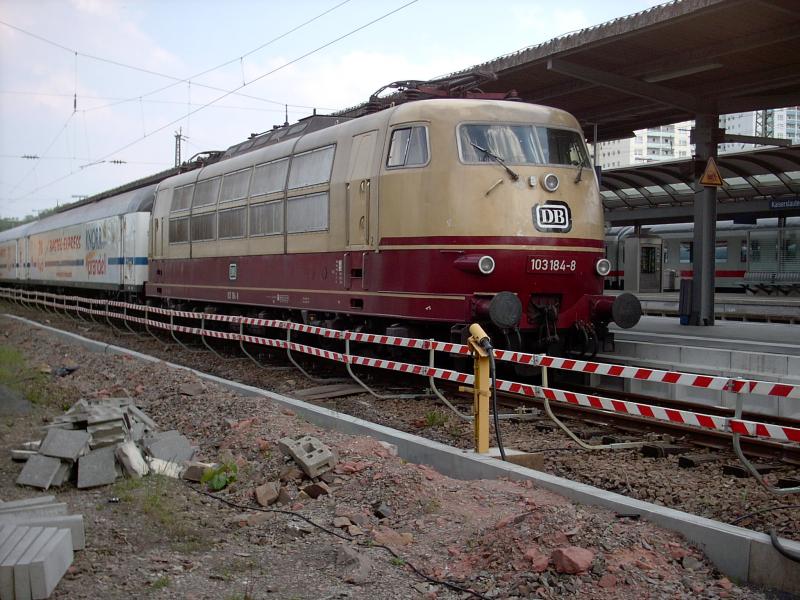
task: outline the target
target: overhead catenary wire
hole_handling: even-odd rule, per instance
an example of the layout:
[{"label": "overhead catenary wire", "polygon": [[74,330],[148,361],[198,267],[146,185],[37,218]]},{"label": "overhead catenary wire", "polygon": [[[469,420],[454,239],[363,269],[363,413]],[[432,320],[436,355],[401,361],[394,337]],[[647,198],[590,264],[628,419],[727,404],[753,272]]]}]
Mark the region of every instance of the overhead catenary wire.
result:
[{"label": "overhead catenary wire", "polygon": [[[284,69],[365,29],[418,2],[420,0],[409,0],[400,6],[353,29],[348,32],[262,74],[243,85],[233,90],[228,91],[182,116],[169,122],[97,159],[101,161],[129,148],[145,139],[174,125],[227,97],[235,93],[239,90]],[[66,179],[79,172],[81,170],[74,170],[66,174],[35,188],[24,195],[14,200],[21,200],[39,191]]]},{"label": "overhead catenary wire", "polygon": [[[286,104],[280,104],[280,108],[271,108],[255,106],[248,106],[225,104],[215,104],[212,108],[223,109],[252,111],[261,112],[271,112],[284,113]],[[66,93],[53,93],[15,90],[0,90],[0,94],[32,96],[33,97],[55,97],[70,98],[74,95]],[[154,99],[146,99],[144,95],[138,98],[142,103],[155,104],[180,105],[185,106],[187,102],[178,100]],[[315,108],[319,111],[323,111],[334,112],[337,108],[320,106],[314,107],[308,107],[300,105],[287,104],[290,108],[289,112],[296,114],[306,114],[305,110],[292,110],[293,107],[302,109]],[[81,94],[82,100],[97,100],[108,101],[127,100],[123,98],[104,96],[96,96]],[[85,112],[107,107],[107,105],[99,105],[82,109],[77,111],[85,116]],[[200,103],[193,103],[192,106],[200,106]]]},{"label": "overhead catenary wire", "polygon": [[[241,60],[270,45],[350,2],[350,0],[343,0],[334,6],[311,18],[278,36],[235,58],[187,77],[179,77],[159,72],[154,70],[91,54],[81,52],[50,39],[7,22],[0,19],[0,24],[15,30],[44,43],[74,54],[75,60],[76,87],[75,92],[75,106],[77,102],[77,60],[78,56],[124,68],[134,70],[156,76],[173,80],[173,83],[133,97],[119,100],[103,106],[91,108],[91,110],[111,107],[123,103],[135,101],[139,98],[155,94],[180,84],[192,82],[192,80]],[[284,105],[284,102],[248,95],[240,94],[244,97],[273,104]],[[194,82],[196,86],[203,87],[215,91],[227,91],[223,88]],[[316,107],[300,105],[290,105],[297,108],[312,109]]]}]

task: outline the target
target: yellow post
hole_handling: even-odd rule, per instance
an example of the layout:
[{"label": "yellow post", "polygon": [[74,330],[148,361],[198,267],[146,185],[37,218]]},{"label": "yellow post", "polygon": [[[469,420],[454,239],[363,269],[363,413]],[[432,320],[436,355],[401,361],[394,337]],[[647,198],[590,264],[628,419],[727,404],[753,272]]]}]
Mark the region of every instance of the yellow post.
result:
[{"label": "yellow post", "polygon": [[490,397],[489,384],[490,375],[489,356],[486,350],[481,346],[480,341],[489,338],[478,324],[472,324],[470,328],[471,337],[468,338],[468,345],[473,355],[474,361],[474,385],[473,389],[474,397],[473,415],[474,419],[474,434],[475,452],[480,453],[487,453],[489,449],[489,401]]}]

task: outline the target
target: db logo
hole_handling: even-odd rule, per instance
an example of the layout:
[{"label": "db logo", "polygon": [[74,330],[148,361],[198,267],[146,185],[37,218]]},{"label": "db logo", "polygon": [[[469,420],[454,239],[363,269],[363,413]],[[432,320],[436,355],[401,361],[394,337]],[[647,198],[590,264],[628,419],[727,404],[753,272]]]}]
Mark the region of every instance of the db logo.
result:
[{"label": "db logo", "polygon": [[533,221],[537,231],[548,232],[556,231],[561,232],[568,232],[571,228],[571,214],[569,206],[565,202],[559,201],[549,201],[544,204],[536,204],[533,208]]}]

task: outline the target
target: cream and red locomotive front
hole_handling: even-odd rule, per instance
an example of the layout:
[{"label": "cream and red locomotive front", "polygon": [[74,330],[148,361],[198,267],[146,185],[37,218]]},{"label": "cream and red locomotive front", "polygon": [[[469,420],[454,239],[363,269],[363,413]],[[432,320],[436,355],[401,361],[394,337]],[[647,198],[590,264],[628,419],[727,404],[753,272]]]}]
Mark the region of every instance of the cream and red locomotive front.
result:
[{"label": "cream and red locomotive front", "polygon": [[499,347],[529,351],[596,351],[612,320],[622,327],[634,326],[642,311],[633,295],[603,296],[603,279],[611,267],[603,255],[604,222],[597,182],[577,120],[561,110],[519,102],[487,100],[437,99],[404,103],[369,115],[339,122],[311,118],[232,147],[218,162],[164,180],[159,184],[151,217],[149,274],[144,290],[149,300],[172,306],[273,316],[326,326],[413,337],[423,335],[463,342],[469,323],[481,322]]}]

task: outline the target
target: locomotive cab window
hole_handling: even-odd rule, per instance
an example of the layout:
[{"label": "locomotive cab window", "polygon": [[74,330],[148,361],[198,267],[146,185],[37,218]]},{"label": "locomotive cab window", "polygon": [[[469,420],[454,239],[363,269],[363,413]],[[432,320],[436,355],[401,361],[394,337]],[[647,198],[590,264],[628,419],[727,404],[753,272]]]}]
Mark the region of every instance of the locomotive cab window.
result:
[{"label": "locomotive cab window", "polygon": [[429,155],[427,133],[427,128],[423,126],[413,126],[396,129],[392,132],[386,164],[388,168],[413,167],[427,165]]},{"label": "locomotive cab window", "polygon": [[529,125],[507,124],[461,124],[458,131],[458,142],[461,161],[468,164],[477,164],[495,161],[499,159],[507,163],[523,165],[538,165],[542,164],[590,167],[589,158],[582,136],[576,131]]}]

